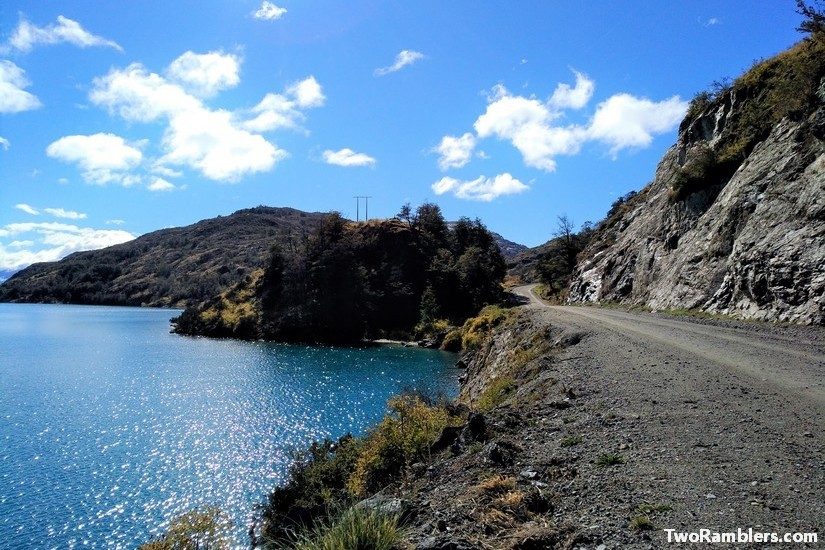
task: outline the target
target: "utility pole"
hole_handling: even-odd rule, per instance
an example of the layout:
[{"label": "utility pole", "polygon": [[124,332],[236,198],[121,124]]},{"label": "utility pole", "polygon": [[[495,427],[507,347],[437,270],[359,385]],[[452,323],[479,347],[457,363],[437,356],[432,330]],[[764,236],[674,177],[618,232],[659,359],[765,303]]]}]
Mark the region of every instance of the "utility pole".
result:
[{"label": "utility pole", "polygon": [[368,211],[368,201],[371,196],[353,196],[356,200],[356,222],[360,221],[360,200],[363,199],[365,200],[365,222],[369,220]]}]

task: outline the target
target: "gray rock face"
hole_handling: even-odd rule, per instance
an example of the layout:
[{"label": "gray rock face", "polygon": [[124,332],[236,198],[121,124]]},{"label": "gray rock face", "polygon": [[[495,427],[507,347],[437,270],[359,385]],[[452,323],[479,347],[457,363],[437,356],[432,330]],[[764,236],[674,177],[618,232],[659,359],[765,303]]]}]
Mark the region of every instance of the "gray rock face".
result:
[{"label": "gray rock face", "polygon": [[726,121],[737,113],[737,99],[731,92],[708,111],[683,127],[677,142],[659,163],[654,181],[624,206],[624,213],[604,225],[575,271],[570,290],[569,302],[610,301],[645,305],[654,309],[693,308],[745,318],[811,324],[825,324],[825,113],[822,102],[802,120],[783,119],[744,159],[728,181],[707,182],[694,192],[674,201],[674,192],[685,172],[715,148],[725,130]]}]

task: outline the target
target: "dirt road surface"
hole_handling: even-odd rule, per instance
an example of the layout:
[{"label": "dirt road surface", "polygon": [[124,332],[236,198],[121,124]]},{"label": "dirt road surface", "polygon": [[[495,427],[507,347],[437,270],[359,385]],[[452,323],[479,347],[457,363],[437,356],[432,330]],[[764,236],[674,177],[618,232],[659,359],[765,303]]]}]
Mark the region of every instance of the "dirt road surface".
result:
[{"label": "dirt road surface", "polygon": [[[582,336],[581,341],[557,357],[563,384],[579,391],[583,412],[576,426],[585,438],[578,452],[590,455],[601,452],[621,456],[626,462],[613,468],[589,468],[566,489],[579,497],[566,500],[558,515],[577,514],[580,523],[592,522],[595,530],[605,531],[605,523],[616,522],[615,528],[637,515],[639,502],[672,509],[648,513],[655,526],[650,532],[650,547],[657,548],[667,542],[662,529],[732,531],[739,529],[769,532],[823,531],[825,516],[825,331],[820,327],[790,327],[765,324],[694,319],[582,306],[552,306],[544,303],[533,294],[533,285],[514,289],[545,322]],[[608,548],[622,542],[606,540]]]}]

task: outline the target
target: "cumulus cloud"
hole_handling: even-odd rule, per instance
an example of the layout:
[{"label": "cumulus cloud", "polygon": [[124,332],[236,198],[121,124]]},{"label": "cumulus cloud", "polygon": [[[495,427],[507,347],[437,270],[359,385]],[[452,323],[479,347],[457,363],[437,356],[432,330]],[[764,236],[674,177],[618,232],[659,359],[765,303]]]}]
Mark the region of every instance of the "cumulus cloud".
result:
[{"label": "cumulus cloud", "polygon": [[[148,72],[141,64],[134,63],[123,69],[115,69],[105,76],[95,79],[90,94],[91,101],[130,121],[150,122],[161,121],[167,124],[161,143],[164,153],[151,169],[158,174],[163,169],[175,170],[169,166],[186,166],[198,170],[206,177],[215,180],[233,182],[248,174],[267,171],[289,155],[264,138],[260,133],[286,127],[296,129],[305,118],[303,110],[323,105],[325,98],[320,84],[312,76],[291,85],[281,94],[268,93],[258,105],[250,109],[234,111],[209,109],[198,96],[191,94],[181,85],[155,73]],[[191,77],[186,85],[196,82],[219,83],[215,90],[234,81],[229,76],[233,72],[223,67],[211,77]],[[186,71],[177,69],[167,71],[168,78],[180,78]],[[189,55],[190,60],[181,65],[194,66]]]},{"label": "cumulus cloud", "polygon": [[610,153],[615,156],[622,149],[648,146],[652,141],[654,134],[664,133],[672,129],[682,120],[689,104],[676,96],[664,101],[656,102],[643,98],[638,98],[628,94],[618,94],[599,104],[588,129],[589,138],[598,140],[610,145]]},{"label": "cumulus cloud", "polygon": [[444,136],[438,146],[433,150],[439,154],[438,164],[441,170],[445,171],[451,168],[459,168],[464,166],[471,160],[472,154],[476,144],[476,138],[472,133],[468,132],[459,137],[451,136]]},{"label": "cumulus cloud", "polygon": [[15,204],[15,208],[21,211],[31,215],[39,215],[39,211],[33,207],[25,203]]},{"label": "cumulus cloud", "polygon": [[253,132],[268,132],[283,128],[298,128],[305,119],[304,109],[322,106],[326,99],[320,85],[314,77],[311,76],[303,80],[295,83],[288,87],[283,94],[273,93],[267,93],[260,102],[248,112],[249,117],[241,123],[242,127]]},{"label": "cumulus cloud", "polygon": [[[123,230],[105,229],[97,229],[55,222],[26,223],[10,224],[0,227],[0,270],[16,271],[36,262],[55,261],[75,252],[102,248],[134,239],[134,235]],[[13,237],[8,243],[4,241]]]},{"label": "cumulus cloud", "polygon": [[277,20],[287,13],[286,9],[278,6],[268,1],[263,1],[260,7],[252,14],[254,18],[265,20]]},{"label": "cumulus cloud", "polygon": [[552,172],[556,167],[555,157],[559,155],[571,155],[579,152],[585,133],[584,129],[574,125],[564,126],[554,126],[553,121],[559,117],[559,113],[555,111],[547,104],[537,99],[511,95],[503,86],[497,86],[484,114],[477,119],[474,126],[479,138],[495,137],[509,141],[521,152],[526,165]]},{"label": "cumulus cloud", "polygon": [[529,187],[508,173],[504,173],[491,177],[480,176],[474,180],[464,181],[449,177],[445,177],[430,186],[436,195],[451,193],[458,198],[463,199],[489,202],[501,196],[521,193],[529,189]]},{"label": "cumulus cloud", "polygon": [[595,83],[582,73],[574,71],[576,78],[575,86],[571,87],[568,83],[559,83],[556,88],[549,101],[550,105],[558,109],[581,109],[587,104],[592,96],[595,89]]},{"label": "cumulus cloud", "polygon": [[68,43],[83,48],[99,46],[113,48],[119,51],[123,51],[120,45],[113,41],[93,34],[82,27],[78,22],[59,15],[56,23],[51,24],[44,27],[39,27],[22,18],[8,42],[7,48],[12,48],[23,52],[27,52],[37,45],[51,45],[63,43]]},{"label": "cumulus cloud", "polygon": [[43,211],[55,217],[66,219],[71,219],[76,220],[83,219],[87,218],[87,214],[61,208],[45,208]]},{"label": "cumulus cloud", "polygon": [[106,133],[99,133],[91,135],[77,135],[65,136],[50,144],[46,150],[48,156],[65,162],[77,164],[82,171],[83,178],[88,182],[100,185],[111,183],[119,183],[126,186],[140,182],[138,177],[128,172],[138,166],[143,156],[140,150],[128,144],[122,137]]},{"label": "cumulus cloud", "polygon": [[237,86],[240,81],[239,71],[241,62],[237,56],[220,52],[210,52],[203,54],[197,54],[191,51],[187,51],[172,62],[166,71],[169,78],[182,84],[185,88],[193,93],[202,97],[213,97],[217,92]]},{"label": "cumulus cloud", "polygon": [[25,71],[12,62],[7,60],[0,60],[0,113],[15,113],[35,109],[42,106],[38,98],[24,89],[31,84],[25,76]]},{"label": "cumulus cloud", "polygon": [[358,153],[348,148],[344,148],[338,151],[327,150],[323,152],[323,159],[328,164],[346,167],[372,166],[376,163],[376,159],[364,153]]},{"label": "cumulus cloud", "polygon": [[156,178],[147,186],[148,190],[155,192],[163,192],[172,191],[178,188],[175,185],[166,180],[162,178]]},{"label": "cumulus cloud", "polygon": [[459,138],[445,136],[437,149],[440,154],[439,166],[442,170],[461,167],[470,162],[472,149],[468,145],[476,146],[479,140],[491,137],[510,142],[521,154],[525,165],[550,172],[555,170],[557,156],[578,154],[585,143],[593,141],[608,145],[610,154],[615,157],[622,149],[647,147],[655,135],[670,131],[679,123],[687,109],[688,103],[677,96],[658,102],[624,93],[616,94],[599,104],[590,120],[585,124],[559,124],[567,109],[580,109],[586,106],[594,93],[595,83],[582,73],[575,72],[576,81],[574,85],[563,83],[558,85],[548,100],[544,101],[534,96],[527,97],[513,94],[501,85],[494,86],[486,110],[474,123],[475,135],[468,133]]},{"label": "cumulus cloud", "polygon": [[377,76],[381,76],[398,71],[401,69],[418,61],[424,59],[425,56],[420,52],[409,50],[402,50],[397,55],[393,64],[389,66],[376,69],[373,73]]},{"label": "cumulus cloud", "polygon": [[303,80],[296,82],[287,89],[287,94],[295,99],[298,107],[305,108],[318,107],[323,105],[326,99],[323,93],[320,85],[314,77],[310,76]]}]

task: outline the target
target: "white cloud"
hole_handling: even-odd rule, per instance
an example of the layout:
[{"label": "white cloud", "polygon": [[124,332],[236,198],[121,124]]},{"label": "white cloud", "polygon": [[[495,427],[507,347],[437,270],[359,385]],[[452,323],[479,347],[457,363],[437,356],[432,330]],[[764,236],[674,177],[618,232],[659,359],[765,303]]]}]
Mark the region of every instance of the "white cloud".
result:
[{"label": "white cloud", "polygon": [[111,219],[104,222],[108,225],[122,225],[126,222],[125,221],[121,219]]},{"label": "white cloud", "polygon": [[719,18],[715,17],[710,17],[703,25],[707,27],[716,25],[721,24],[721,20]]},{"label": "white cloud", "polygon": [[638,98],[628,94],[618,94],[599,104],[588,130],[588,138],[598,140],[610,145],[610,153],[615,156],[620,150],[627,148],[636,148],[648,146],[652,141],[653,135],[669,131],[681,121],[687,111],[688,103],[675,96],[663,101],[656,102],[643,98]]},{"label": "white cloud", "polygon": [[310,76],[305,79],[297,82],[290,86],[287,90],[287,94],[295,99],[298,107],[305,108],[319,107],[323,105],[326,99],[323,93],[320,85],[317,81],[314,76]]},{"label": "white cloud", "polygon": [[444,136],[438,146],[434,149],[440,156],[438,163],[441,170],[445,171],[451,168],[459,168],[465,166],[470,160],[476,144],[476,138],[472,133],[468,132],[459,137],[451,136]]},{"label": "white cloud", "polygon": [[456,198],[489,202],[501,196],[522,193],[530,188],[507,173],[503,173],[491,178],[481,176],[474,180],[464,181],[449,177],[445,177],[430,186],[435,194],[440,195],[451,192]]},{"label": "white cloud", "polygon": [[566,83],[559,83],[549,101],[550,105],[558,109],[580,109],[588,103],[593,94],[595,87],[595,83],[582,73],[574,71],[576,78],[576,85],[573,87]]},{"label": "white cloud", "polygon": [[163,192],[172,191],[178,188],[173,184],[168,181],[161,178],[157,178],[149,184],[147,188],[151,191],[156,192]]},{"label": "white cloud", "polygon": [[197,169],[206,177],[214,180],[234,182],[246,174],[268,171],[279,161],[287,157],[287,153],[273,145],[260,135],[251,133],[234,125],[233,116],[229,111],[200,109],[175,114],[171,119],[162,141],[167,152],[161,159],[162,164],[183,165]]},{"label": "white cloud", "polygon": [[39,211],[29,205],[24,203],[20,203],[15,205],[15,208],[28,214],[33,215],[39,215]]},{"label": "white cloud", "polygon": [[328,164],[346,167],[372,166],[377,162],[374,158],[363,153],[358,153],[348,148],[344,148],[338,151],[327,150],[323,152],[323,159]]},{"label": "white cloud", "polygon": [[235,87],[240,81],[239,71],[241,62],[237,56],[220,52],[210,52],[203,54],[197,54],[191,51],[187,51],[172,62],[166,71],[169,78],[178,82],[193,93],[202,97],[212,97],[219,91]]},{"label": "white cloud", "polygon": [[201,172],[205,177],[215,180],[233,182],[248,174],[267,171],[288,156],[287,152],[278,148],[258,133],[285,127],[297,128],[304,119],[303,109],[322,105],[325,99],[320,84],[311,76],[288,87],[283,94],[270,93],[254,108],[240,111],[212,110],[180,86],[157,74],[148,72],[142,65],[135,63],[122,70],[112,70],[108,75],[95,79],[90,98],[93,103],[104,107],[128,120],[146,122],[163,121],[167,124],[161,144],[165,154],[151,167],[153,172],[171,176],[160,171],[166,169],[178,172],[169,166],[187,166]]},{"label": "white cloud", "polygon": [[0,239],[18,237],[7,243],[0,241],[0,270],[19,270],[35,262],[56,261],[74,252],[102,248],[134,239],[134,235],[122,230],[90,228],[56,222],[34,223],[13,223],[0,228]]},{"label": "white cloud", "polygon": [[83,172],[83,177],[87,182],[102,185],[109,183],[119,183],[126,186],[138,183],[139,177],[127,173],[139,165],[142,159],[142,151],[126,143],[122,137],[105,133],[99,133],[91,135],[77,135],[65,136],[50,144],[46,150],[48,156],[67,162],[77,164]]},{"label": "white cloud", "polygon": [[134,63],[122,70],[113,70],[105,76],[94,79],[90,96],[91,102],[105,107],[129,121],[149,122],[165,117],[173,117],[177,112],[203,109],[201,102],[195,97],[190,95],[179,86],[169,82],[158,74],[150,73],[139,63]]},{"label": "white cloud", "polygon": [[[563,117],[565,109],[580,109],[587,105],[595,88],[594,82],[581,73],[576,72],[576,85],[559,84],[546,102],[533,96],[527,97],[512,94],[502,85],[495,86],[489,96],[486,111],[473,123],[476,133],[475,146],[480,139],[493,137],[510,142],[521,154],[526,165],[550,172],[556,169],[556,156],[578,154],[585,142],[596,141],[608,145],[613,156],[623,149],[649,146],[655,135],[672,130],[684,116],[688,104],[677,96],[657,102],[623,93],[614,95],[598,105],[592,118],[585,124],[560,125],[556,122]],[[438,162],[441,169],[465,166],[471,157],[471,150],[465,152],[456,140],[465,138],[467,147],[473,139],[472,134],[465,134],[460,138],[445,135],[438,149],[442,155]]]},{"label": "white cloud", "polygon": [[35,109],[42,105],[36,96],[24,90],[30,83],[25,76],[25,71],[12,62],[7,60],[0,60],[0,113],[15,113]]},{"label": "white cloud", "polygon": [[10,144],[9,140],[1,136],[0,137],[0,147],[7,151],[9,149],[10,145]]},{"label": "white cloud", "polygon": [[521,153],[527,165],[548,171],[554,171],[556,166],[554,157],[558,155],[570,155],[578,152],[585,136],[584,130],[574,125],[563,127],[551,125],[553,121],[559,117],[559,113],[553,110],[546,104],[537,99],[511,95],[503,86],[497,86],[485,113],[476,120],[474,126],[479,137],[484,138],[493,136],[510,141]]},{"label": "white cloud", "polygon": [[25,19],[21,20],[8,42],[8,46],[23,52],[27,52],[37,45],[50,45],[62,43],[68,43],[83,48],[95,46],[110,47],[120,51],[124,50],[115,42],[93,34],[84,29],[79,23],[59,14],[56,24],[51,24],[45,27],[38,27]]},{"label": "white cloud", "polygon": [[288,87],[283,94],[269,93],[253,108],[248,111],[252,117],[242,122],[242,128],[256,132],[266,132],[284,128],[297,129],[305,119],[305,115],[301,109],[317,107],[323,105],[326,99],[320,85],[314,77],[312,76],[295,83]]},{"label": "white cloud", "polygon": [[402,50],[397,55],[393,64],[389,66],[376,69],[374,73],[377,76],[381,76],[398,71],[401,69],[418,61],[424,59],[425,56],[420,52],[409,50]]},{"label": "white cloud", "polygon": [[283,15],[287,13],[286,9],[278,6],[268,1],[263,1],[259,9],[252,13],[253,18],[265,20],[275,20],[280,19]]},{"label": "white cloud", "polygon": [[45,208],[43,211],[55,217],[67,219],[71,219],[75,220],[87,218],[87,214],[69,210],[66,210],[62,208]]}]

